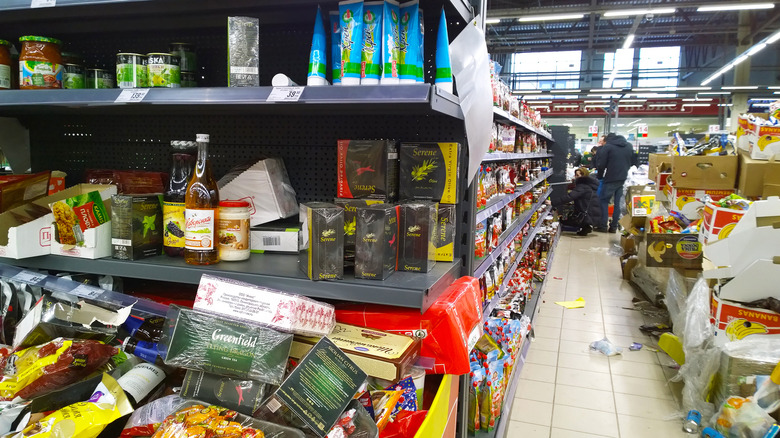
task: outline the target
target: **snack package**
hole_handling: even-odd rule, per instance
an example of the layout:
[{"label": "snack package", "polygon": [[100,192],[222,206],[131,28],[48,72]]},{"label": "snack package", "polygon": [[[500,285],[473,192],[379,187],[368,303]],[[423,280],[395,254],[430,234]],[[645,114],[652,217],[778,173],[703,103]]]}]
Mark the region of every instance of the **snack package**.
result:
[{"label": "snack package", "polygon": [[168,174],[160,172],[154,172],[138,170],[120,170],[98,169],[88,169],[85,173],[85,182],[92,184],[103,184],[116,185],[118,194],[142,194],[163,193],[167,184],[168,178]]},{"label": "snack package", "polygon": [[171,395],[160,398],[140,407],[133,412],[125,425],[120,438],[143,437],[151,437],[167,417],[178,410],[190,402],[176,395]]},{"label": "snack package", "polygon": [[339,438],[343,437],[356,438],[377,438],[379,433],[377,426],[373,419],[361,403],[357,400],[352,400],[335,425],[325,438]]},{"label": "snack package", "polygon": [[396,383],[387,387],[386,390],[399,390],[403,391],[402,396],[391,415],[391,419],[395,418],[401,410],[410,411],[418,411],[418,403],[415,384],[411,376],[408,376]]},{"label": "snack package", "polygon": [[104,373],[100,382],[89,400],[72,404],[60,409],[29,425],[21,432],[10,436],[9,438],[26,438],[30,437],[43,438],[95,438],[113,421],[132,412],[132,407],[124,392],[115,379]]},{"label": "snack package", "polygon": [[84,378],[102,366],[118,352],[116,347],[109,346],[97,341],[87,340],[73,340],[58,338],[50,342],[13,353],[10,363],[6,367],[6,375],[0,383],[0,395],[6,399],[12,399],[18,397],[28,400],[78,381]]},{"label": "snack package", "polygon": [[281,383],[283,378],[293,336],[247,322],[172,305],[168,313],[164,332],[159,345],[161,356],[165,358],[165,363],[169,365],[245,379],[249,379],[277,385]]},{"label": "snack package", "polygon": [[479,421],[481,430],[486,431],[493,430],[495,424],[495,420],[492,416],[492,403],[493,393],[492,382],[487,378],[482,385],[479,395]]},{"label": "snack package", "polygon": [[399,390],[395,391],[391,390],[386,390],[382,391],[372,391],[370,392],[374,413],[374,418],[380,432],[382,431],[390,420],[395,409],[404,392],[403,390]]},{"label": "snack package", "polygon": [[54,218],[54,228],[56,241],[63,245],[76,245],[84,241],[83,232],[91,228],[95,228],[104,223],[108,222],[110,219],[99,191],[93,191],[50,204]]},{"label": "snack package", "polygon": [[157,429],[152,438],[161,438],[225,437],[256,438],[304,438],[304,434],[297,430],[250,418],[231,410],[218,406],[209,406],[195,402],[189,402],[167,417]]}]

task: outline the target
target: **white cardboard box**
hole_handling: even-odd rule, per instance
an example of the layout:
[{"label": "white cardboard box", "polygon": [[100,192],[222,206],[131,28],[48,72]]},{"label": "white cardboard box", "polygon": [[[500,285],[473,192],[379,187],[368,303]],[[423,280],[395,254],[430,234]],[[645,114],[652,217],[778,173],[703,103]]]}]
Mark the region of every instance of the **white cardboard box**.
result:
[{"label": "white cardboard box", "polygon": [[110,199],[111,194],[116,194],[116,186],[110,185],[80,184],[13,209],[0,214],[0,257],[5,257],[17,259],[46,255],[52,253],[51,245],[54,240],[51,228],[54,219],[48,204],[91,191],[100,190],[102,199]]},{"label": "white cardboard box", "polygon": [[63,245],[59,243],[54,239],[51,240],[51,254],[58,255],[91,259],[110,257],[112,253],[111,220],[95,228],[84,231],[84,242],[80,245],[75,246],[71,245]]},{"label": "white cardboard box", "polygon": [[250,206],[250,226],[255,226],[283,218],[294,216],[298,211],[298,205],[295,192],[291,184],[283,160],[276,158],[269,158],[257,162],[242,172],[231,172],[218,181],[221,200],[237,200],[249,202]]}]

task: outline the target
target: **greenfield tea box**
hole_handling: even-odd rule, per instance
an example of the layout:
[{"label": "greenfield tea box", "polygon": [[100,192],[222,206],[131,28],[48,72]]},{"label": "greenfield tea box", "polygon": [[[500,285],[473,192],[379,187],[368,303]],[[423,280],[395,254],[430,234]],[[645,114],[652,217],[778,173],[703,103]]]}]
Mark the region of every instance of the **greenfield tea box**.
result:
[{"label": "greenfield tea box", "polygon": [[299,219],[302,224],[301,242],[299,256],[299,265],[311,280],[323,280],[342,279],[344,267],[344,209],[333,204],[327,203],[313,202],[300,205]]},{"label": "greenfield tea box", "polygon": [[112,251],[113,258],[127,260],[137,260],[162,254],[163,234],[169,232],[163,227],[162,202],[162,196],[157,194],[149,194],[147,195],[112,195],[111,217]]},{"label": "greenfield tea box", "polygon": [[396,142],[392,140],[338,140],[338,153],[337,198],[374,198],[392,201],[397,199],[398,179],[398,154]]},{"label": "greenfield tea box", "polygon": [[357,209],[357,224],[355,254],[355,278],[383,280],[393,274],[396,269],[398,250],[398,240],[399,224],[398,219],[400,207],[384,204],[379,204]]},{"label": "greenfield tea box", "polygon": [[435,264],[436,249],[434,245],[434,236],[437,220],[437,204],[425,201],[407,203],[400,206],[400,238],[398,271],[423,272],[429,272]]},{"label": "greenfield tea box", "polygon": [[265,396],[266,385],[258,381],[240,379],[207,373],[201,371],[187,370],[181,389],[181,397],[196,399],[218,405],[251,416],[260,406]]},{"label": "greenfield tea box", "polygon": [[345,261],[353,264],[355,257],[355,247],[357,224],[357,211],[360,208],[383,203],[383,199],[355,199],[337,198],[333,201],[336,205],[344,209],[344,251]]},{"label": "greenfield tea box", "polygon": [[436,261],[451,262],[454,260],[454,247],[456,228],[456,206],[448,204],[439,204],[438,209],[437,223],[434,235],[434,245],[436,249],[435,258]]},{"label": "greenfield tea box", "polygon": [[448,204],[458,204],[458,172],[460,156],[460,143],[401,143],[400,152],[400,199],[426,199]]}]

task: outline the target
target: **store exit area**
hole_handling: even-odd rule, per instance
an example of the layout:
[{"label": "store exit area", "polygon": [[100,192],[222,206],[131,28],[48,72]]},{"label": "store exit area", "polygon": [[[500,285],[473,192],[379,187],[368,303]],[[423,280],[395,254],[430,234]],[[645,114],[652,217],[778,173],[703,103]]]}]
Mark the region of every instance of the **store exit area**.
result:
[{"label": "store exit area", "polygon": [[[595,233],[585,237],[564,234],[559,242],[534,327],[535,339],[531,344],[513,405],[507,438],[574,438],[597,437],[633,438],[682,437],[691,436],[681,430],[679,399],[682,384],[668,381],[677,373],[676,364],[667,354],[657,348],[656,340],[645,334],[639,327],[660,321],[643,295],[623,279],[619,259],[610,251],[620,240],[617,234]],[[591,342],[606,338],[621,349],[623,353],[610,357],[590,349]],[[585,299],[584,308],[569,309],[554,303]],[[641,349],[631,350],[631,345],[642,344]]]}]

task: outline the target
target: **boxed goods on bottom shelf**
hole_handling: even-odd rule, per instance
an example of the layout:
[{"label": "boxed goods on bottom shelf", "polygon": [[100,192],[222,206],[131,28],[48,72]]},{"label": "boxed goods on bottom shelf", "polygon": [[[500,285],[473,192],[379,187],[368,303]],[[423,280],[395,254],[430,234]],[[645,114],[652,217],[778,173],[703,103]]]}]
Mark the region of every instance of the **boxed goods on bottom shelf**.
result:
[{"label": "boxed goods on bottom shelf", "polygon": [[[414,437],[420,431],[444,431],[458,383],[449,376],[425,375],[430,354],[416,337],[336,323],[334,307],[304,297],[205,275],[199,290],[195,310],[175,305],[167,306],[55,277],[0,264],[0,287],[9,294],[0,296],[6,312],[0,332],[0,358],[5,371],[0,381],[0,437],[169,437],[214,436],[237,437]],[[478,319],[475,285],[462,280],[453,285],[433,317],[440,327],[430,327],[432,333],[457,334],[464,315]],[[439,317],[457,305],[461,306],[459,318],[446,320]],[[442,418],[429,418],[428,406]]]}]

